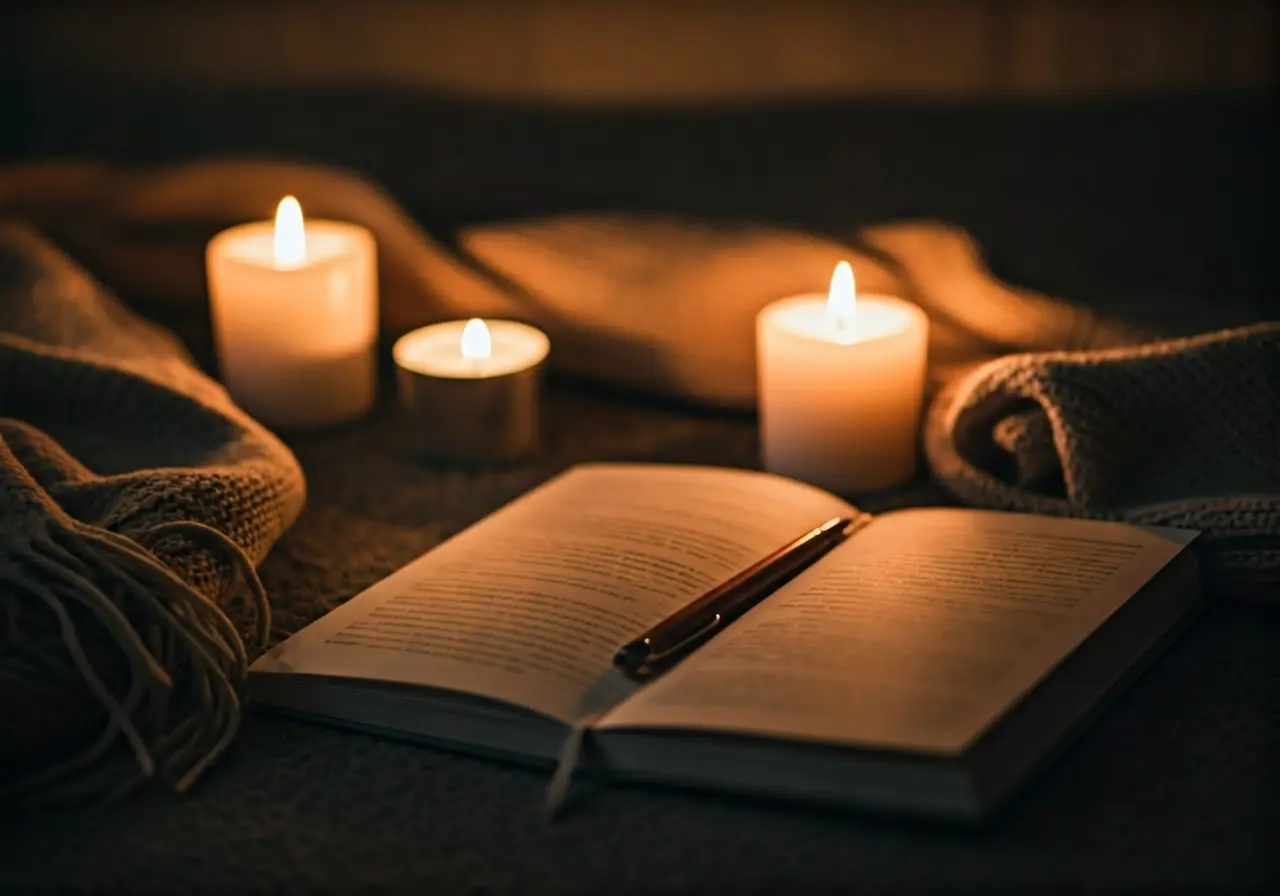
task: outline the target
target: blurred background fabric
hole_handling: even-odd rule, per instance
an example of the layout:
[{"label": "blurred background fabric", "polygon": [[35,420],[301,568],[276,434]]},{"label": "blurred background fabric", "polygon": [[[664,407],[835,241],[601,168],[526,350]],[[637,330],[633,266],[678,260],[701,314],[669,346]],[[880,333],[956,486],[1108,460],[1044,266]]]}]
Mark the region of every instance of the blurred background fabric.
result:
[{"label": "blurred background fabric", "polygon": [[205,0],[176,4],[55,1],[6,6],[0,34],[0,101],[10,109],[0,133],[0,159],[83,157],[147,163],[216,156],[278,157],[350,168],[376,179],[430,227],[445,233],[460,223],[558,212],[623,209],[753,219],[844,234],[862,224],[909,217],[942,219],[964,228],[983,246],[999,275],[1054,294],[1105,301],[1112,293],[1158,302],[1210,294],[1257,302],[1278,293],[1262,227],[1272,213],[1276,140],[1271,115],[1276,10],[1264,0],[804,0],[798,2],[479,0],[473,3],[393,0]]},{"label": "blurred background fabric", "polygon": [[[552,341],[551,369],[591,383],[701,407],[753,412],[756,406],[755,323],[759,311],[779,296],[824,292],[836,261],[851,261],[863,293],[891,293],[914,302],[929,315],[929,389],[956,384],[958,392],[926,416],[932,475],[971,504],[1037,512],[1094,515],[1201,530],[1202,567],[1213,582],[1270,591],[1280,578],[1280,454],[1280,322],[1257,324],[1226,301],[1206,302],[1198,315],[1171,301],[1158,310],[1117,299],[1101,315],[1067,298],[1044,295],[994,278],[972,238],[954,226],[930,220],[871,226],[832,240],[785,228],[622,213],[563,215],[511,223],[478,224],[461,229],[451,245],[429,237],[389,193],[360,176],[324,167],[243,161],[148,167],[44,164],[0,168],[0,213],[20,214],[46,229],[127,295],[146,296],[153,317],[181,323],[187,343],[208,344],[203,247],[223,225],[263,217],[283,192],[298,196],[310,214],[358,223],[370,229],[379,245],[380,321],[388,343],[421,324],[475,316],[522,319],[546,330]],[[992,362],[973,381],[955,382],[983,361]],[[1187,342],[1176,339],[1211,329],[1218,333]]]}]

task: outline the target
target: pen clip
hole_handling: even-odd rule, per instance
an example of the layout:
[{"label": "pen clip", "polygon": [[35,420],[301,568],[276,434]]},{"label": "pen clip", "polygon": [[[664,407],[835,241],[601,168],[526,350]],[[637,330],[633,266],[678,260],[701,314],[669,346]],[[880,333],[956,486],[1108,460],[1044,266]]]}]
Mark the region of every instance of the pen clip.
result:
[{"label": "pen clip", "polygon": [[676,643],[661,651],[651,652],[645,659],[645,664],[649,665],[656,661],[661,661],[680,651],[718,626],[722,618],[721,613],[715,613],[705,624]]}]

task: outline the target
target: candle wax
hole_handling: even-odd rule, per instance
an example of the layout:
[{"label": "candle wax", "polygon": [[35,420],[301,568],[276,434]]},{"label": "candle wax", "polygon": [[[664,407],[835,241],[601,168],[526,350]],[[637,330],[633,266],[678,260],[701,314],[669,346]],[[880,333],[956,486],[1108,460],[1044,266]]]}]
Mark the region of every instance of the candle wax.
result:
[{"label": "candle wax", "polygon": [[919,308],[900,299],[884,296],[858,296],[855,313],[842,323],[830,313],[827,295],[810,295],[781,300],[766,307],[757,319],[758,389],[763,457],[766,469],[845,494],[878,490],[901,484],[914,476],[917,468],[917,434],[923,396],[928,327],[927,318]]},{"label": "candle wax", "polygon": [[461,350],[463,332],[467,321],[451,321],[422,328],[403,336],[394,347],[394,360],[400,367],[416,373],[445,378],[470,379],[504,376],[538,364],[548,355],[549,339],[536,328],[510,321],[485,321],[490,337],[489,357],[466,357]]},{"label": "candle wax", "polygon": [[481,466],[521,459],[536,450],[539,440],[541,370],[550,348],[548,337],[537,329],[514,321],[450,321],[416,330],[400,338],[392,349],[397,368],[405,442],[416,457],[458,465]]},{"label": "candle wax", "polygon": [[211,314],[222,379],[231,395],[247,412],[272,426],[307,427],[337,423],[358,417],[370,410],[376,395],[376,345],[378,322],[376,251],[372,235],[362,227],[344,222],[309,220],[305,222],[305,257],[285,263],[277,261],[274,222],[256,222],[225,230],[210,242],[207,253]]}]

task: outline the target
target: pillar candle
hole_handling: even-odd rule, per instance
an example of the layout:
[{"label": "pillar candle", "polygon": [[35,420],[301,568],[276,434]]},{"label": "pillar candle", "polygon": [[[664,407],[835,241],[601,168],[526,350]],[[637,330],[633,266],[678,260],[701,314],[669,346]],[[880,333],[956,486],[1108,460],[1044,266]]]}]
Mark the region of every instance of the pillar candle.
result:
[{"label": "pillar candle", "polygon": [[231,395],[243,409],[266,424],[284,428],[305,428],[339,423],[358,418],[370,410],[376,396],[376,344],[378,325],[378,297],[375,241],[368,230],[352,223],[324,220],[303,221],[301,208],[294,197],[285,197],[278,206],[275,221],[260,221],[231,228],[216,235],[207,247],[206,258],[214,339],[222,380]]},{"label": "pillar candle", "polygon": [[917,439],[926,372],[928,319],[918,306],[891,296],[857,296],[852,268],[843,261],[836,267],[828,294],[800,295],[767,305],[757,317],[757,377],[763,463],[768,470],[844,494],[874,491],[902,484],[916,475]]},{"label": "pillar candle", "polygon": [[404,335],[393,346],[406,442],[416,457],[458,465],[479,466],[516,460],[535,451],[539,438],[541,372],[551,345],[544,332],[518,322],[474,319],[430,325]]}]

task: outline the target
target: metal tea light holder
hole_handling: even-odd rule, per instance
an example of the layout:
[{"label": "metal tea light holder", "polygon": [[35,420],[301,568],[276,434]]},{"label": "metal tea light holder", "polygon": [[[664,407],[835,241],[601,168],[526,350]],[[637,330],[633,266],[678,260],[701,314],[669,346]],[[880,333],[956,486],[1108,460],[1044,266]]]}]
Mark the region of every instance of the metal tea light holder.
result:
[{"label": "metal tea light holder", "polygon": [[540,445],[540,409],[543,372],[550,345],[546,335],[534,327],[516,322],[469,320],[438,324],[414,330],[399,339],[393,348],[401,414],[406,449],[416,458],[454,466],[476,468],[513,463],[536,453]]}]

